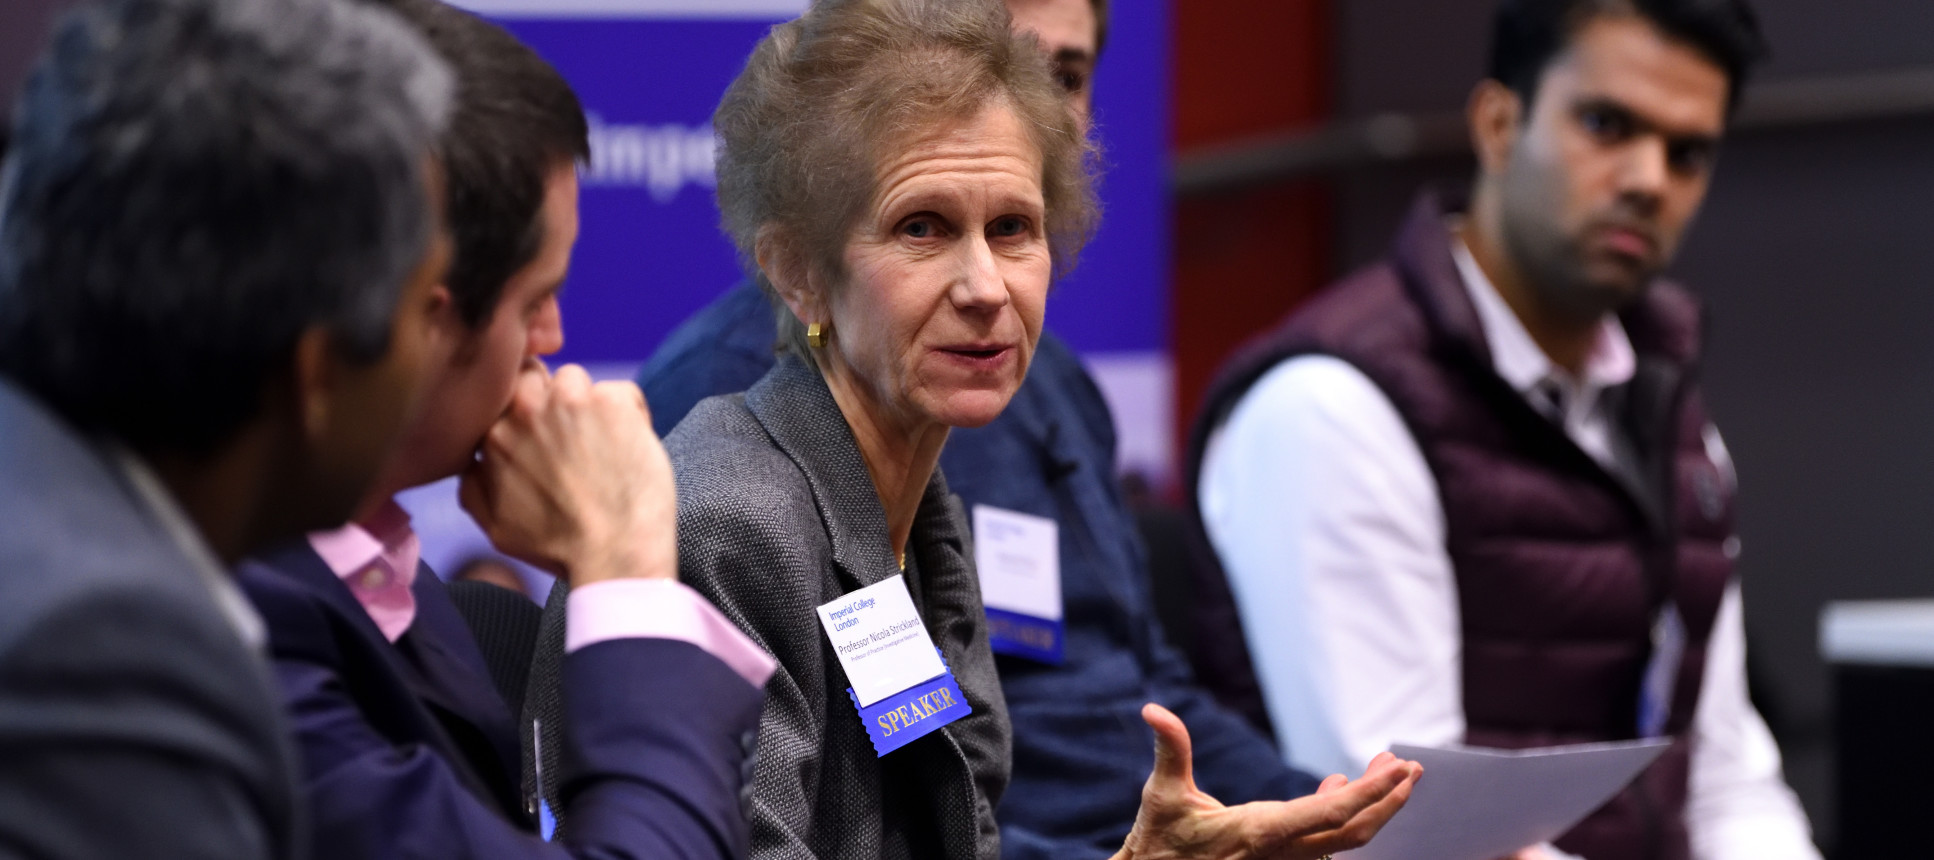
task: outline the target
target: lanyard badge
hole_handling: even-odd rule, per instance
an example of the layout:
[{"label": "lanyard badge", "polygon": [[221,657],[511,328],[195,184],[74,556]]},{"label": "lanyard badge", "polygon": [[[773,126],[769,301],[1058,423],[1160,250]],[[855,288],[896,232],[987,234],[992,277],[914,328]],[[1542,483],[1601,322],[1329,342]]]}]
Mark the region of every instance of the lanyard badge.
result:
[{"label": "lanyard badge", "polygon": [[1058,526],[1053,519],[977,504],[973,509],[975,559],[989,626],[990,646],[994,652],[1055,665],[1063,663],[1064,622],[1059,562]]},{"label": "lanyard badge", "polygon": [[817,612],[831,644],[852,686],[847,689],[879,757],[973,712],[919,617],[902,574],[896,575],[818,607]]}]

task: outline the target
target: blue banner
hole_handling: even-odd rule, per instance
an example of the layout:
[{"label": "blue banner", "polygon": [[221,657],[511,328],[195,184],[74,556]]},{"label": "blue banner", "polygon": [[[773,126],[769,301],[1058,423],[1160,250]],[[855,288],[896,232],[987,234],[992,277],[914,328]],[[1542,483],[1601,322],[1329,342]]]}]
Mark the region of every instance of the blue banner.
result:
[{"label": "blue banner", "polygon": [[[577,90],[592,120],[593,164],[583,173],[582,232],[562,301],[567,338],[561,360],[607,365],[644,360],[672,328],[741,278],[734,251],[720,230],[715,202],[710,117],[721,95],[768,28],[805,8],[801,0],[462,0],[461,4],[497,19],[555,64]],[[1167,207],[1165,194],[1167,73],[1164,0],[1120,0],[1113,4],[1110,39],[1097,75],[1096,122],[1106,162],[1104,227],[1074,273],[1049,300],[1048,326],[1082,352],[1166,353]]]},{"label": "blue banner", "polygon": [[[799,15],[807,0],[453,0],[502,23],[553,63],[578,91],[592,122],[593,163],[583,173],[581,233],[561,302],[567,342],[558,360],[585,363],[599,376],[629,378],[674,327],[742,278],[732,245],[721,232],[714,196],[712,112],[760,38],[775,24]],[[1099,234],[1048,302],[1047,327],[1067,340],[1087,361],[1115,413],[1121,462],[1160,483],[1173,470],[1166,297],[1169,272],[1167,0],[1113,0],[1109,38],[1095,78],[1095,133],[1104,151],[1103,218]],[[453,480],[405,494],[431,565],[448,572],[489,545],[456,503]]]}]

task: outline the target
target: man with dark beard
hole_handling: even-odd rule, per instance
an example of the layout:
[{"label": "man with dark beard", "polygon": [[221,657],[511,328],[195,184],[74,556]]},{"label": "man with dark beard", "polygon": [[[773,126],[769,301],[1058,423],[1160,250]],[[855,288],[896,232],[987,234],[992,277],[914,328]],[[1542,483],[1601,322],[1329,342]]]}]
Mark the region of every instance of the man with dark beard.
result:
[{"label": "man with dark beard", "polygon": [[1718,147],[1750,67],[1764,50],[1754,17],[1741,0],[1505,0],[1496,17],[1490,74],[1473,92],[1468,109],[1479,170],[1468,202],[1432,193],[1419,200],[1386,260],[1327,289],[1235,359],[1211,394],[1191,447],[1197,510],[1231,583],[1279,738],[1296,765],[1318,772],[1355,767],[1394,741],[1520,748],[1641,737],[1670,738],[1671,749],[1627,789],[1556,843],[1591,860],[1815,858],[1805,818],[1780,776],[1779,751],[1746,696],[1732,465],[1697,386],[1703,314],[1688,291],[1659,279],[1708,189]]}]

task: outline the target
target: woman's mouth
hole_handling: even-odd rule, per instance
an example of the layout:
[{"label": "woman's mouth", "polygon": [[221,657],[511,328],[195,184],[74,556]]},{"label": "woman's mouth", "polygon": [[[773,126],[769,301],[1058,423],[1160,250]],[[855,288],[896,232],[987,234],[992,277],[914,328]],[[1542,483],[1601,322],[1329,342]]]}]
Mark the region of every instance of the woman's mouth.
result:
[{"label": "woman's mouth", "polygon": [[973,369],[994,369],[1003,364],[1013,354],[1013,348],[1009,346],[990,344],[969,344],[939,348],[937,351],[954,362]]}]

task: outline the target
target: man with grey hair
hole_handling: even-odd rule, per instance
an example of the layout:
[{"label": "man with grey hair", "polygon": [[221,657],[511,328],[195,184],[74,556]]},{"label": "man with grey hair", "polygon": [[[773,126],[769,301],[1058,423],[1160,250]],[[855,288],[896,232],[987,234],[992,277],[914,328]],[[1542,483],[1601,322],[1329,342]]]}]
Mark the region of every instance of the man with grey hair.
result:
[{"label": "man with grey hair", "polygon": [[363,493],[416,400],[425,362],[440,348],[427,323],[449,253],[432,145],[444,122],[453,80],[413,34],[383,11],[329,0],[99,0],[65,20],[24,94],[0,186],[0,556],[0,854],[41,857],[274,858],[300,856],[305,841],[287,729],[260,652],[263,628],[223,568],[251,551],[342,520]]}]

